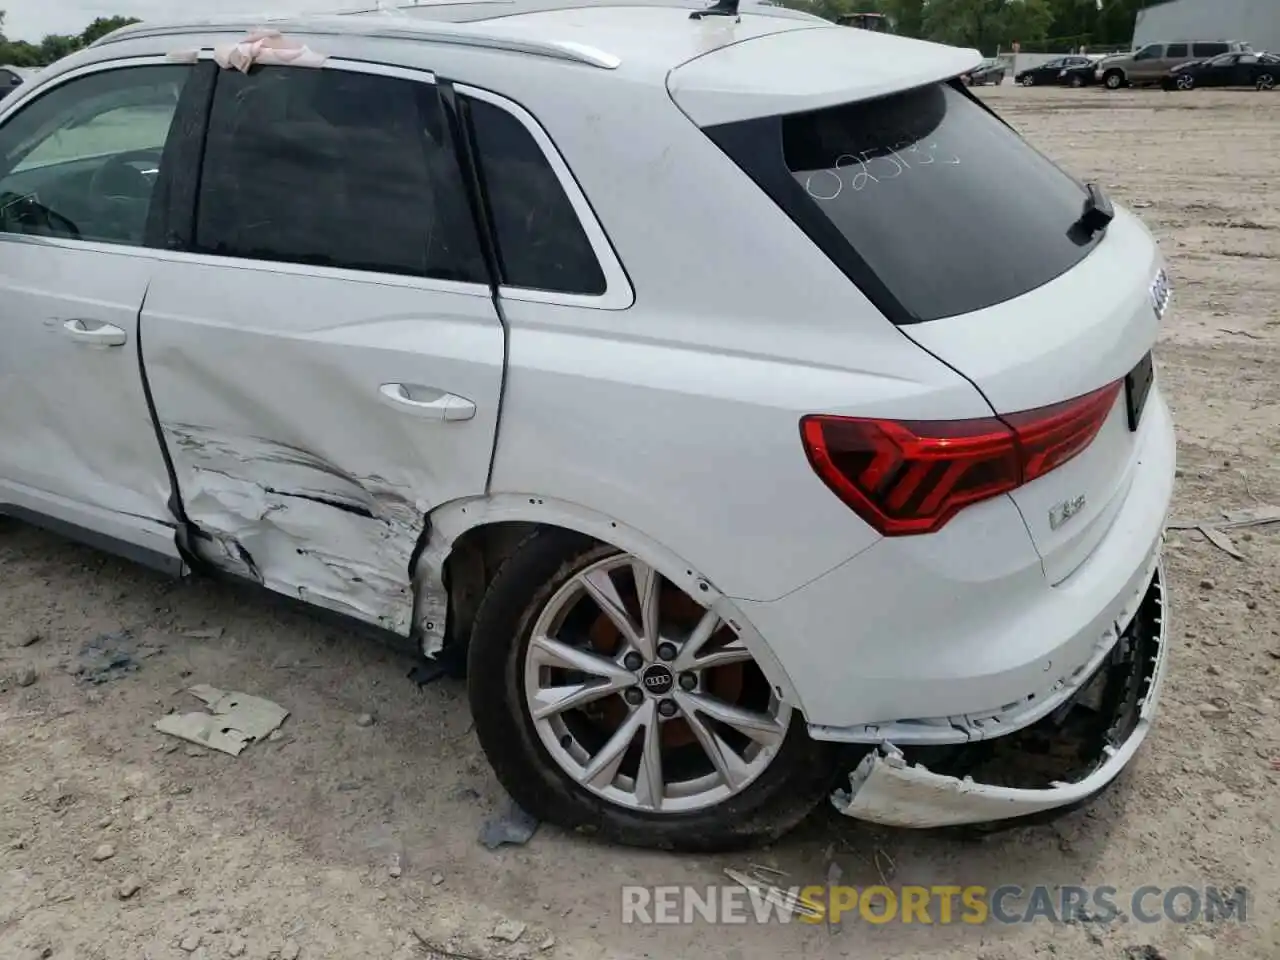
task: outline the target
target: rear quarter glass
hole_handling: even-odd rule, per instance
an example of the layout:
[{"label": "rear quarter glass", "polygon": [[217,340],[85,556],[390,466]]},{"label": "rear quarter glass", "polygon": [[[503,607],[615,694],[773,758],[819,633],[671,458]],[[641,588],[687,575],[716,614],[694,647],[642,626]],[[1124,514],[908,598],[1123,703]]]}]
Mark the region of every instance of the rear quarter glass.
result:
[{"label": "rear quarter glass", "polygon": [[1083,186],[1044,157],[992,113],[954,85],[940,82],[880,98],[820,110],[708,127],[705,132],[740,165],[896,324],[930,321],[972,312],[1021,296],[1065,273],[1087,256],[1102,234],[1082,243],[1070,231],[1081,214],[1086,196]]}]

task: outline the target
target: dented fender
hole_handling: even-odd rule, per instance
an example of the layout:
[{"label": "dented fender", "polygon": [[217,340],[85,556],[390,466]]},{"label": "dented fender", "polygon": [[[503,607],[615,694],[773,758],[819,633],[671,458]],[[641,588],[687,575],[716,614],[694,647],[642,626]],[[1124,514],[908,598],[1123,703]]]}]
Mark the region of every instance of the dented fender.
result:
[{"label": "dented fender", "polygon": [[[419,583],[425,617],[432,596],[444,590],[442,583],[436,580],[454,544],[465,532],[484,525],[507,522],[535,523],[572,530],[624,550],[652,566],[676,586],[717,612],[738,633],[780,699],[803,712],[803,706],[787,673],[763,637],[746,616],[739,605],[716,586],[713,579],[662,544],[620,520],[568,501],[529,493],[512,493],[460,499],[438,507],[428,515],[429,536],[415,570],[415,580]],[[436,631],[423,631],[424,653],[432,657],[443,647],[443,619]]]}]

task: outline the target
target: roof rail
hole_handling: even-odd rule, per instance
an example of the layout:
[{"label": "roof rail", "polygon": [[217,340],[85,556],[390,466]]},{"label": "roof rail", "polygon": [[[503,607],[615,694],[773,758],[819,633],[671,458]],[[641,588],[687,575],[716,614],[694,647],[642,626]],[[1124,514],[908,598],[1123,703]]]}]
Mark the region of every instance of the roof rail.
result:
[{"label": "roof rail", "polygon": [[569,41],[545,41],[533,39],[505,37],[498,33],[486,33],[475,23],[461,24],[404,18],[393,15],[386,16],[324,16],[308,17],[263,15],[260,19],[239,18],[215,19],[168,24],[144,23],[123,27],[95,41],[91,46],[97,47],[133,39],[170,36],[178,37],[215,32],[247,31],[266,27],[295,35],[328,36],[353,36],[383,39],[415,40],[537,56],[612,70],[622,65],[620,57],[587,45]]}]

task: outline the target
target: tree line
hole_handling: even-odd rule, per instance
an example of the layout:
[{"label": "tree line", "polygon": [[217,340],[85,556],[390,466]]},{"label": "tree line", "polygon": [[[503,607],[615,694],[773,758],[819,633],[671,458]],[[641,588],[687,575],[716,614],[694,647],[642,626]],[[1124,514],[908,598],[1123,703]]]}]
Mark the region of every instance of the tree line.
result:
[{"label": "tree line", "polygon": [[1007,51],[1015,41],[1027,51],[1062,52],[1083,47],[1099,50],[1130,47],[1138,11],[1167,0],[772,0],[781,5],[805,10],[833,20],[846,13],[883,13],[893,22],[897,34],[979,49],[986,55],[994,54],[998,48]]},{"label": "tree line", "polygon": [[139,21],[135,18],[116,16],[96,19],[79,34],[49,34],[38,43],[7,39],[3,32],[5,12],[0,9],[0,64],[22,67],[43,67],[92,43],[101,37],[123,26]]}]

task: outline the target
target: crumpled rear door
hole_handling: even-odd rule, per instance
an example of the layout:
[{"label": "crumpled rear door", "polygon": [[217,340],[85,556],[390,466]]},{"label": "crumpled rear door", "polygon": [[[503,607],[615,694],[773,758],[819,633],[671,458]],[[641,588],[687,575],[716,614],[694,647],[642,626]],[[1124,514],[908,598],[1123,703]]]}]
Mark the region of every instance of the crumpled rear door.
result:
[{"label": "crumpled rear door", "polygon": [[496,430],[504,362],[504,338],[431,77],[373,65],[328,62],[323,69],[288,67],[220,73],[215,93],[190,253],[172,254],[157,266],[142,313],[144,362],[187,517],[200,532],[192,547],[207,561],[278,591],[405,634],[413,627],[413,592],[409,568],[428,511],[445,501],[485,492]]}]

